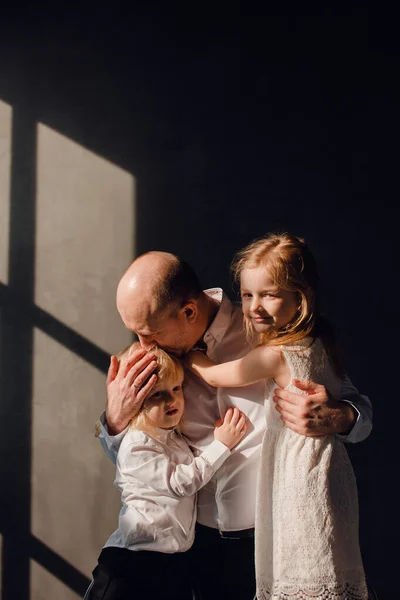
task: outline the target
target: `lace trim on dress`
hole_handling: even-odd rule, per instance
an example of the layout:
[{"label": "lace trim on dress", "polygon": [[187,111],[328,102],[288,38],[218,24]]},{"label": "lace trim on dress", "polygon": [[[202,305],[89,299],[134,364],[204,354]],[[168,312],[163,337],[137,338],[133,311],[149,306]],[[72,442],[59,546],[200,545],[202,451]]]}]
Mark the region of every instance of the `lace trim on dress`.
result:
[{"label": "lace trim on dress", "polygon": [[257,590],[257,600],[368,600],[368,592],[364,581],[357,585],[352,585],[348,583],[342,584],[307,584],[301,587],[297,584],[284,584],[275,582],[275,584],[268,587],[263,587]]}]

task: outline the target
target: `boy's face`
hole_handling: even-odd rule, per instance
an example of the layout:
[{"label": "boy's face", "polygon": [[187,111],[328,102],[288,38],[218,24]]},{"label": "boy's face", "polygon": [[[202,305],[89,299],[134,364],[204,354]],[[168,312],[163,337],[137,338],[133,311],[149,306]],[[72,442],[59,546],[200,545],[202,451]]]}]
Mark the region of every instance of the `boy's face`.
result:
[{"label": "boy's face", "polygon": [[151,391],[149,396],[145,399],[143,411],[150,426],[166,429],[172,429],[178,425],[183,415],[184,407],[184,398],[182,388],[183,380],[183,376],[166,381],[158,382]]}]

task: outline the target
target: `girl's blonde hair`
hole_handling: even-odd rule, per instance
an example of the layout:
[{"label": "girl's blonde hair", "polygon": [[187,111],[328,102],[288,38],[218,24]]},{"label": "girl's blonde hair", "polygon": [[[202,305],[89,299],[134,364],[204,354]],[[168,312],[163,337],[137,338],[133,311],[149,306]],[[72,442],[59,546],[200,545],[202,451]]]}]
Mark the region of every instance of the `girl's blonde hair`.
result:
[{"label": "girl's blonde hair", "polygon": [[[332,327],[319,313],[317,305],[317,291],[319,280],[316,262],[304,239],[288,234],[270,234],[251,243],[237,254],[232,264],[232,269],[236,280],[239,281],[243,270],[261,267],[268,269],[268,273],[274,284],[280,289],[296,293],[298,300],[298,309],[293,319],[285,327],[258,335],[258,343],[272,345],[292,345],[307,337],[321,337],[327,354],[333,366],[339,374],[342,370]],[[245,316],[245,326],[248,337],[253,340],[256,335],[250,320]]]},{"label": "girl's blonde hair", "polygon": [[[157,365],[155,372],[157,375],[157,383],[176,381],[184,378],[184,372],[183,367],[179,359],[167,353],[160,348],[155,347],[150,351],[155,354]],[[146,416],[146,399],[138,413],[131,421],[130,425],[138,429],[151,433],[154,428],[150,424]],[[127,361],[133,353],[141,347],[139,342],[134,342],[119,353],[117,356],[121,366],[121,360]],[[182,425],[179,422],[178,428]]]}]

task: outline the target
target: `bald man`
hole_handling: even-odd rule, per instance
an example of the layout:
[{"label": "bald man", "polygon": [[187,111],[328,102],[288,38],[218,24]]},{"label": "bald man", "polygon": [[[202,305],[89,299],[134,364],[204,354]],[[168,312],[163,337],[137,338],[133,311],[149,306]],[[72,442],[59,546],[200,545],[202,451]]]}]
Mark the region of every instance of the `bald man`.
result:
[{"label": "bald man", "polygon": [[[188,264],[175,255],[161,252],[151,252],[138,257],[123,275],[117,290],[117,308],[126,327],[136,333],[142,347],[123,370],[119,370],[117,358],[112,356],[107,379],[107,409],[101,418],[102,428],[100,439],[108,455],[114,460],[127,426],[156,382],[154,356],[150,349],[156,345],[180,357],[195,347],[202,348],[212,360],[218,363],[241,358],[250,348],[245,336],[240,308],[233,305],[221,289],[202,290],[196,275]],[[250,423],[249,432],[233,451],[223,466],[199,493],[195,544],[190,551],[193,568],[193,583],[197,598],[203,600],[226,599],[251,600],[255,597],[254,534],[256,479],[262,439],[265,428],[263,382],[240,388],[213,388],[187,370],[184,383],[185,401],[184,431],[194,452],[201,452],[212,442],[215,423],[231,406],[236,406],[247,415]],[[303,435],[312,436],[335,434],[348,442],[357,442],[367,438],[372,427],[372,410],[368,398],[359,394],[346,376],[342,383],[340,401],[332,400],[323,386],[310,382],[301,382],[300,389],[307,394],[298,394],[277,388],[274,400],[286,426]]]}]

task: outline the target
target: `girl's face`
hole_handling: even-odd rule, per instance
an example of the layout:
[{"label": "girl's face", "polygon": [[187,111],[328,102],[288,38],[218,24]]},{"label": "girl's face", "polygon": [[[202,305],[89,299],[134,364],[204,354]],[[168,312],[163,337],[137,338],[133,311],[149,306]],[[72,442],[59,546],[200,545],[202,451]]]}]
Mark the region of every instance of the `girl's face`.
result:
[{"label": "girl's face", "polygon": [[248,318],[256,332],[263,333],[278,329],[286,325],[293,319],[297,312],[299,304],[298,295],[294,292],[278,289],[269,275],[269,270],[263,266],[258,267],[243,269],[241,276],[241,288],[242,306],[243,314]]},{"label": "girl's face", "polygon": [[183,415],[184,407],[184,400],[182,388],[183,378],[179,378],[157,383],[151,391],[149,397],[145,399],[143,410],[146,416],[146,419],[151,426],[166,429],[172,429],[178,425]]}]

